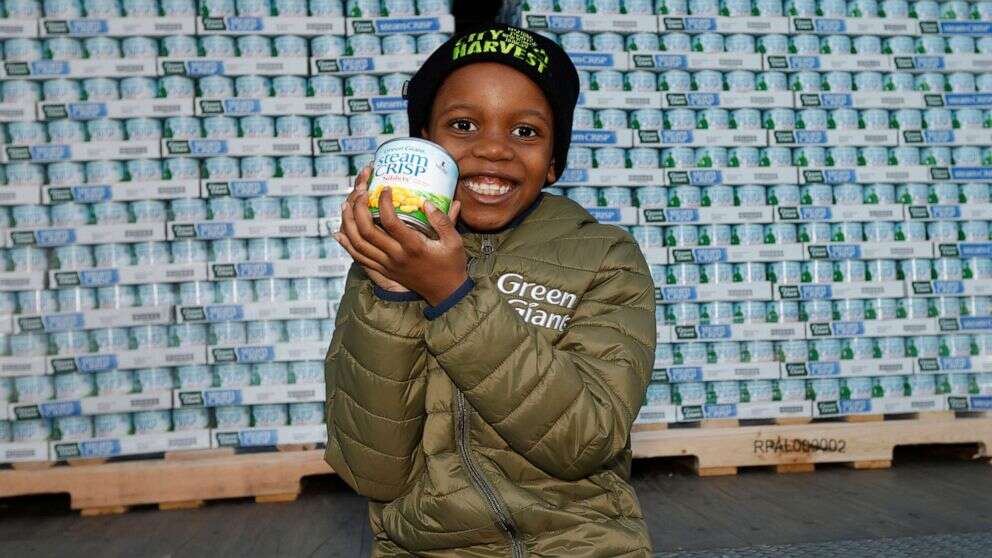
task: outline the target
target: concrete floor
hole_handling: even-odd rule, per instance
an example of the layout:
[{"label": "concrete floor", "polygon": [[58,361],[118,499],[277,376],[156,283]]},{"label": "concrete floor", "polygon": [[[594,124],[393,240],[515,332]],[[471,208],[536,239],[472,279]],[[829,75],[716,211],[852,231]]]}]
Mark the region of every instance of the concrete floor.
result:
[{"label": "concrete floor", "polygon": [[[895,468],[879,471],[859,471],[829,467],[810,474],[779,475],[760,469],[745,470],[738,476],[700,479],[668,460],[635,461],[634,482],[648,519],[656,551],[667,557],[740,556],[835,556],[852,541],[897,538],[904,544],[927,545],[931,539],[954,545],[967,543],[987,550],[992,534],[992,466],[978,463],[897,456]],[[369,539],[365,503],[332,475],[307,480],[303,497],[290,504],[255,504],[246,500],[214,502],[199,510],[163,512],[141,509],[122,515],[87,519],[67,510],[67,497],[20,498],[0,501],[0,556],[172,557],[283,556],[359,557],[368,555]],[[936,556],[949,555],[936,551],[919,555]],[[898,543],[876,542],[884,549]],[[870,555],[907,555],[896,552]],[[927,535],[954,535],[933,538]]]}]

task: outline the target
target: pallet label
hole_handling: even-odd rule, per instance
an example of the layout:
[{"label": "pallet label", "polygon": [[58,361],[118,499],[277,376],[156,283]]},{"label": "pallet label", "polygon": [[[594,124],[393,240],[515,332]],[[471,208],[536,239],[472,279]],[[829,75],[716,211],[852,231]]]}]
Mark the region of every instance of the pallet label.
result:
[{"label": "pallet label", "polygon": [[722,173],[718,170],[704,170],[700,171],[668,171],[669,182],[673,185],[685,185],[689,184],[698,186],[717,185],[723,183]]},{"label": "pallet label", "polygon": [[243,347],[216,349],[213,352],[215,361],[222,362],[258,363],[275,361],[275,349],[271,346],[241,346]]},{"label": "pallet label", "polygon": [[234,348],[214,348],[213,351],[214,361],[220,363],[237,362],[237,355]]},{"label": "pallet label", "polygon": [[941,357],[939,358],[919,358],[918,363],[921,371],[927,372],[964,371],[972,370],[972,360],[968,357]]},{"label": "pallet label", "polygon": [[[85,328],[85,318],[83,313],[71,313],[62,315],[48,315],[40,317],[40,325],[43,327],[35,329],[42,329],[47,332],[57,332],[73,330],[80,330]],[[32,319],[27,317],[22,323],[22,329],[28,329],[24,327],[24,322]]]},{"label": "pallet label", "polygon": [[861,245],[851,244],[831,244],[829,245],[811,245],[807,247],[810,259],[824,259],[835,260],[862,259]]},{"label": "pallet label", "polygon": [[212,390],[203,392],[203,397],[204,405],[209,407],[233,405],[242,405],[242,394],[240,390],[234,389],[228,390]]},{"label": "pallet label", "polygon": [[833,289],[831,285],[825,284],[810,284],[806,285],[778,285],[780,297],[784,300],[828,300],[833,298]]},{"label": "pallet label", "polygon": [[688,339],[696,339],[698,338],[696,330],[694,326],[676,326],[675,331],[677,338],[681,340]]},{"label": "pallet label", "polygon": [[13,418],[16,420],[23,420],[38,419],[42,417],[39,407],[36,405],[32,405],[28,406],[16,407],[13,410]]},{"label": "pallet label", "polygon": [[228,433],[216,433],[216,437],[217,443],[219,447],[236,447],[240,446],[240,441],[237,433]]},{"label": "pallet label", "polygon": [[121,442],[117,439],[107,439],[105,440],[98,440],[68,443],[55,445],[55,451],[57,459],[65,459],[83,457],[110,457],[122,454]]},{"label": "pallet label", "polygon": [[[959,326],[961,330],[967,330],[971,331],[976,330],[992,330],[992,317],[962,317],[960,319]],[[955,322],[955,326],[959,324],[956,320],[951,319],[950,321]],[[943,331],[943,322],[946,320],[941,320],[941,328]]]},{"label": "pallet label", "polygon": [[853,337],[863,336],[865,330],[864,323],[859,321],[852,322],[838,322],[816,323],[810,324],[810,331],[814,337],[828,336]]},{"label": "pallet label", "polygon": [[961,257],[957,244],[939,244],[938,247],[939,255],[942,257]]},{"label": "pallet label", "polygon": [[622,219],[620,208],[586,208],[597,221],[604,223],[619,223]]},{"label": "pallet label", "polygon": [[800,298],[800,287],[795,285],[783,285],[779,287],[779,293],[781,298],[785,300],[798,299]]},{"label": "pallet label", "polygon": [[829,438],[814,439],[798,438],[783,438],[779,436],[775,438],[755,439],[753,445],[754,454],[774,453],[778,454],[785,453],[813,453],[817,452],[846,453],[847,441],[843,439]]},{"label": "pallet label", "polygon": [[968,399],[967,397],[953,397],[947,397],[948,408],[953,411],[965,411],[969,410]]},{"label": "pallet label", "polygon": [[943,318],[938,320],[939,328],[941,332],[960,331],[961,327],[957,319],[951,318]]},{"label": "pallet label", "polygon": [[675,263],[696,263],[700,264],[711,263],[724,262],[728,260],[727,251],[725,248],[698,248],[694,249],[681,249],[673,250],[673,259]]},{"label": "pallet label", "polygon": [[100,440],[79,443],[80,453],[83,457],[94,456],[112,456],[119,455],[122,451],[120,441],[116,439]]},{"label": "pallet label", "polygon": [[982,411],[992,410],[992,397],[986,396],[972,396],[969,398],[970,406],[970,410],[984,410]]},{"label": "pallet label", "polygon": [[81,454],[79,444],[75,443],[68,443],[66,444],[56,444],[55,448],[56,452],[56,459],[67,459],[81,457]]},{"label": "pallet label", "polygon": [[666,214],[665,209],[643,209],[644,220],[648,223],[661,223],[666,222],[667,218]]},{"label": "pallet label", "polygon": [[243,180],[233,181],[227,182],[207,182],[207,188],[209,196],[229,196],[242,198],[255,197],[267,195],[269,191],[267,181],[263,180]]},{"label": "pallet label", "polygon": [[113,191],[109,185],[89,185],[85,186],[76,186],[52,189],[48,190],[50,201],[57,202],[75,201],[81,203],[94,203],[108,201],[113,198]]},{"label": "pallet label", "polygon": [[951,280],[938,280],[930,282],[930,289],[931,293],[926,294],[934,294],[950,296],[959,295],[963,295],[965,289],[963,281]]},{"label": "pallet label", "polygon": [[117,355],[108,354],[104,355],[92,355],[54,359],[50,362],[55,373],[60,373],[78,372],[91,373],[108,371],[117,369],[118,365]]},{"label": "pallet label", "polygon": [[[808,206],[806,207],[777,207],[780,220],[785,221],[793,221],[797,220],[806,221],[828,221],[832,219],[832,208],[821,206]],[[810,174],[805,174],[807,184],[815,181],[810,179]],[[814,171],[803,171],[809,173]],[[822,178],[822,174],[819,178]]]},{"label": "pallet label", "polygon": [[[992,257],[992,243],[984,242],[978,243],[961,243],[956,246],[961,258],[985,258]],[[947,245],[941,245],[942,247]]]},{"label": "pallet label", "polygon": [[869,399],[856,399],[852,400],[842,400],[838,402],[840,412],[844,414],[849,414],[870,413],[872,410],[872,401]]},{"label": "pallet label", "polygon": [[932,373],[940,371],[940,364],[937,358],[922,358],[918,359],[919,372],[928,373]]},{"label": "pallet label", "polygon": [[203,393],[199,391],[193,392],[180,392],[179,395],[180,404],[184,407],[200,407],[204,406]]},{"label": "pallet label", "polygon": [[610,68],[617,66],[613,54],[591,53],[577,53],[573,52],[568,54],[571,60],[575,66],[584,68],[588,67],[603,68]]},{"label": "pallet label", "polygon": [[988,411],[992,410],[992,396],[949,396],[947,399],[949,409],[953,411]]},{"label": "pallet label", "polygon": [[668,286],[655,289],[656,295],[656,301],[672,303],[679,302],[698,300],[698,293],[695,286]]},{"label": "pallet label", "polygon": [[841,362],[810,362],[808,367],[810,376],[820,377],[825,376],[837,376],[841,374]]},{"label": "pallet label", "polygon": [[702,406],[685,406],[681,408],[682,413],[682,420],[701,420],[705,418],[704,412]]},{"label": "pallet label", "polygon": [[830,401],[826,402],[816,402],[818,412],[822,415],[835,415],[839,414],[840,410],[836,401]]},{"label": "pallet label", "polygon": [[[802,170],[804,181],[810,183],[817,183],[838,184],[850,182],[857,182],[856,173],[854,169],[835,169],[831,170],[817,169]],[[823,209],[830,209],[823,206]],[[800,208],[801,211],[806,208]]]},{"label": "pallet label", "polygon": [[663,369],[655,371],[661,373],[661,380],[666,380],[671,383],[696,382],[704,381],[701,367],[672,367],[666,370]]},{"label": "pallet label", "polygon": [[730,325],[699,325],[698,330],[700,339],[728,339],[732,337],[732,331]]},{"label": "pallet label", "polygon": [[239,433],[240,445],[246,447],[259,447],[272,446],[278,444],[278,432],[275,430],[259,430],[255,431],[244,431]]},{"label": "pallet label", "polygon": [[215,435],[217,443],[219,447],[266,447],[278,445],[279,439],[277,430],[245,430],[235,432],[216,432]]},{"label": "pallet label", "polygon": [[46,402],[33,405],[28,405],[14,408],[14,415],[17,420],[33,419],[38,418],[50,418],[82,415],[81,403],[77,400],[65,400],[63,401]]},{"label": "pallet label", "polygon": [[708,404],[704,406],[704,414],[706,419],[732,418],[737,416],[737,408],[735,404]]},{"label": "pallet label", "polygon": [[252,279],[256,279],[270,277],[274,276],[274,265],[270,262],[244,262],[246,263],[228,264],[219,264],[214,266],[214,272],[217,277]]}]

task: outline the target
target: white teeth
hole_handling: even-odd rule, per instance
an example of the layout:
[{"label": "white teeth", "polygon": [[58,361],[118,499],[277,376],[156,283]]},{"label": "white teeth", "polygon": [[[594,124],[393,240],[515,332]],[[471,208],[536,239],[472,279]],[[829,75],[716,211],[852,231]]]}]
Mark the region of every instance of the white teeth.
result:
[{"label": "white teeth", "polygon": [[496,196],[503,195],[509,192],[512,188],[508,185],[500,184],[494,184],[486,182],[482,182],[469,179],[464,181],[463,185],[470,190],[478,194]]}]

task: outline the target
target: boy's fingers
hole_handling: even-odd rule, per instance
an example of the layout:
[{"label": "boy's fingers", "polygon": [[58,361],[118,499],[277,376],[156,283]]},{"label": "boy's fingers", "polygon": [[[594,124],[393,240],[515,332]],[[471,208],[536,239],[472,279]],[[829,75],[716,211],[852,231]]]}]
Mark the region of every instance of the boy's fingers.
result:
[{"label": "boy's fingers", "polygon": [[381,265],[360,253],[356,250],[349,240],[346,235],[340,233],[335,235],[338,241],[357,263],[368,269],[378,273],[383,274],[384,270]]},{"label": "boy's fingers", "polygon": [[358,189],[354,189],[350,192],[349,192],[344,203],[349,205],[354,204],[356,199],[358,195],[361,191],[357,190]]},{"label": "boy's fingers", "polygon": [[355,180],[354,189],[356,191],[367,191],[368,182],[372,172],[372,168],[371,164],[362,168]]},{"label": "boy's fingers", "polygon": [[345,204],[342,208],[342,220],[341,231],[346,236],[355,250],[369,258],[382,263],[388,262],[388,256],[380,249],[368,241],[363,235],[359,229],[355,221],[354,209],[351,205]]},{"label": "boy's fingers", "polygon": [[453,224],[449,217],[439,210],[430,202],[425,202],[425,212],[429,221],[437,234],[440,242],[447,244],[451,242],[452,238],[458,236]]},{"label": "boy's fingers", "polygon": [[452,202],[451,206],[449,207],[448,216],[449,220],[453,223],[457,223],[457,220],[460,213],[461,205],[460,201],[457,200]]},{"label": "boy's fingers", "polygon": [[396,214],[392,199],[393,191],[389,188],[384,188],[380,196],[380,221],[384,229],[388,232],[391,237],[397,241],[401,247],[411,247],[417,242],[419,236],[403,223]]},{"label": "boy's fingers", "polygon": [[[359,192],[353,208],[356,225],[359,231],[366,240],[394,258],[402,252],[402,245],[376,225],[369,210],[368,197],[367,192]],[[380,221],[382,220],[383,208],[383,204],[380,202]],[[385,198],[381,198],[381,202]]]}]

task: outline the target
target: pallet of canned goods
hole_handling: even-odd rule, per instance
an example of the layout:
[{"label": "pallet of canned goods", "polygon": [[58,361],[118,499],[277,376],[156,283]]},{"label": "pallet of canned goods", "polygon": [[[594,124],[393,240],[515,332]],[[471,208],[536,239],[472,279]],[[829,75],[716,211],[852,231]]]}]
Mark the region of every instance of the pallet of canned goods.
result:
[{"label": "pallet of canned goods", "polygon": [[[365,34],[375,35],[381,38],[380,44],[384,54],[414,54],[420,45],[416,36],[434,34],[449,34],[454,32],[454,18],[448,14],[424,15],[405,15],[400,13],[386,17],[358,18],[349,18],[346,23],[348,36],[355,36]],[[435,41],[438,37],[423,41],[425,47],[429,41]]]}]

